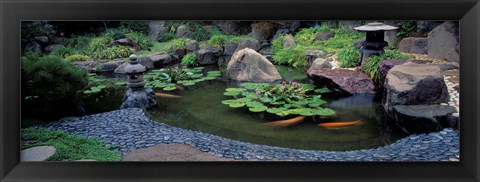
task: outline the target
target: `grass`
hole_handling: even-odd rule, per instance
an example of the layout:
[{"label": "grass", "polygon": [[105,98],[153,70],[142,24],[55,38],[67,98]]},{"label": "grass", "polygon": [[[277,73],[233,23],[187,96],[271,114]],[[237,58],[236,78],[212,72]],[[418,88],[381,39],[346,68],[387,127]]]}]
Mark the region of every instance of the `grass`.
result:
[{"label": "grass", "polygon": [[47,145],[56,147],[56,151],[54,155],[47,159],[47,161],[71,161],[83,159],[91,159],[99,161],[121,161],[121,155],[116,153],[110,148],[95,139],[90,139],[65,133],[61,131],[55,131],[46,129],[32,128],[27,128],[22,130],[21,138],[24,142],[21,147],[23,149],[29,148],[37,146],[43,146]]},{"label": "grass", "polygon": [[340,50],[337,54],[339,63],[341,68],[355,67],[359,61],[360,57],[360,51],[358,50],[354,47],[348,47],[350,48],[345,48]]},{"label": "grass", "polygon": [[370,57],[365,60],[362,66],[362,70],[368,74],[373,81],[378,82],[379,80],[379,64],[384,60],[404,60],[409,59],[409,57],[400,53],[398,50],[385,50],[385,54],[384,54],[377,56],[372,56]]}]

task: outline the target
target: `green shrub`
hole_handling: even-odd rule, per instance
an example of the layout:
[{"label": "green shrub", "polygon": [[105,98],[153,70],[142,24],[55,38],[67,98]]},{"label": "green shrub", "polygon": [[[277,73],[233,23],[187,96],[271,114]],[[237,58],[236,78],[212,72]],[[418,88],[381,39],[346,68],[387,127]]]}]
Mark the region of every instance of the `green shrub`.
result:
[{"label": "green shrub", "polygon": [[107,29],[109,30],[105,33],[107,34],[113,38],[113,40],[119,40],[117,39],[127,38],[126,34],[128,33],[126,29],[122,28],[117,28],[119,29]]},{"label": "green shrub", "polygon": [[306,60],[306,51],[304,47],[302,46],[297,45],[296,47],[291,47],[283,49],[275,54],[273,57],[273,61],[278,64],[286,64],[294,67],[303,66],[308,66],[308,62]]},{"label": "green shrub", "polygon": [[56,31],[51,27],[40,21],[22,21],[21,24],[21,38],[26,40],[27,39],[32,38],[36,36],[45,36],[55,34]]},{"label": "green shrub", "polygon": [[200,41],[204,41],[210,39],[211,35],[212,36],[211,32],[210,32],[205,29],[206,28],[200,27],[196,29],[188,35],[188,38],[196,40],[200,42]]},{"label": "green shrub", "polygon": [[146,50],[151,49],[149,48],[153,46],[153,41],[145,35],[141,33],[137,32],[132,32],[125,34],[127,38],[131,39],[133,41],[139,45],[142,50]]},{"label": "green shrub", "polygon": [[228,41],[228,37],[225,35],[216,35],[212,36],[208,41],[208,44],[214,47],[221,48],[223,48]]},{"label": "green shrub", "polygon": [[103,36],[94,38],[89,42],[88,48],[86,51],[87,54],[93,57],[97,57],[94,55],[97,54],[102,51],[106,49],[112,44],[114,40],[111,34],[104,34]]},{"label": "green shrub", "polygon": [[196,66],[198,65],[196,61],[197,57],[196,53],[189,53],[185,55],[184,56],[182,59],[180,64],[182,65],[189,66]]},{"label": "green shrub", "polygon": [[400,53],[398,50],[386,50],[384,54],[377,56],[372,56],[366,59],[362,65],[362,69],[368,74],[370,75],[371,79],[377,82],[379,79],[379,63],[384,60],[404,60],[409,59],[409,57]]},{"label": "green shrub", "polygon": [[78,61],[84,61],[90,59],[90,57],[84,55],[78,54],[75,54],[68,56],[64,59],[71,62]]},{"label": "green shrub", "polygon": [[95,52],[93,55],[94,58],[99,59],[110,59],[125,58],[129,56],[135,52],[132,48],[125,46],[116,46],[112,47],[109,47],[105,49],[98,52]]},{"label": "green shrub", "polygon": [[149,22],[147,21],[121,21],[121,27],[125,29],[129,30],[133,32],[140,32],[144,34],[148,34],[149,26]]},{"label": "green shrub", "polygon": [[279,36],[274,39],[273,38],[272,45],[272,53],[275,54],[281,50],[283,49],[283,43],[284,35],[281,35]]},{"label": "green shrub", "polygon": [[185,43],[190,39],[184,38],[178,38],[174,39],[164,43],[163,48],[164,46],[164,50],[168,51],[166,52],[174,51],[176,49],[185,49]]},{"label": "green shrub", "polygon": [[300,31],[296,33],[294,37],[297,44],[305,46],[311,46],[316,45],[313,43],[318,42],[316,39],[315,39],[318,32],[320,32],[320,29],[318,28],[304,28],[300,30]]},{"label": "green shrub", "polygon": [[21,148],[24,149],[32,147],[46,145],[55,147],[56,151],[52,156],[47,159],[47,161],[71,161],[83,159],[91,159],[99,161],[121,161],[121,155],[114,152],[111,148],[106,146],[96,139],[91,139],[73,135],[66,133],[62,131],[56,131],[40,128],[26,128],[21,131],[21,140],[25,142],[23,142]]},{"label": "green shrub", "polygon": [[59,56],[64,58],[74,54],[76,53],[76,50],[71,47],[66,47],[62,45],[63,46],[60,46],[54,50],[53,50],[51,54],[54,55]]},{"label": "green shrub", "polygon": [[338,57],[339,63],[341,68],[353,67],[357,66],[358,63],[360,59],[360,51],[358,50],[354,47],[348,47],[350,48],[345,48],[340,50],[337,55]]},{"label": "green shrub", "polygon": [[415,22],[407,21],[403,21],[399,23],[399,27],[400,29],[396,34],[397,37],[402,38],[407,37],[413,35],[416,31],[416,24]]},{"label": "green shrub", "polygon": [[172,40],[176,38],[176,34],[171,32],[164,32],[166,33],[161,34],[157,40],[161,42],[166,42]]},{"label": "green shrub", "polygon": [[72,37],[67,45],[68,47],[72,47],[74,49],[78,51],[86,50],[89,46],[90,41],[91,41],[93,36],[88,36],[83,35],[79,36],[74,36]]}]

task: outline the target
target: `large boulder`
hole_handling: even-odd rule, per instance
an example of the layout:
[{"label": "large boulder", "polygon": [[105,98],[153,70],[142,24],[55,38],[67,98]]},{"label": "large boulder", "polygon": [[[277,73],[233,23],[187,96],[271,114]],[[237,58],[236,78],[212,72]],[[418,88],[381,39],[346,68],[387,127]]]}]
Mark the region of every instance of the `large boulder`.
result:
[{"label": "large boulder", "polygon": [[450,118],[452,114],[456,112],[455,108],[451,106],[441,105],[396,105],[398,106],[393,106],[392,113],[394,120],[398,126],[408,133],[423,133],[434,132],[442,130],[443,128],[450,127]]},{"label": "large boulder", "polygon": [[306,59],[309,65],[311,65],[315,59],[319,58],[320,57],[326,56],[326,53],[324,51],[318,50],[306,50]]},{"label": "large boulder", "polygon": [[138,58],[139,64],[140,64],[144,66],[146,66],[144,67],[148,70],[154,69],[154,65],[152,59],[149,58],[151,57],[145,56],[141,56]]},{"label": "large boulder", "polygon": [[196,52],[197,56],[197,63],[201,64],[199,65],[204,65],[217,64],[219,59],[222,54],[221,55],[221,50],[216,48],[202,48],[204,49],[200,49]]},{"label": "large boulder", "polygon": [[428,40],[427,51],[429,57],[439,59],[443,59],[447,60],[447,54],[448,56],[448,61],[459,61],[459,52],[458,48],[459,40],[459,29],[458,24],[450,21],[446,21],[432,30],[432,31],[428,33]]},{"label": "large boulder", "polygon": [[257,22],[259,23],[254,23],[251,25],[252,31],[251,33],[257,40],[262,41],[266,41],[272,38],[276,31],[276,24],[272,22]]},{"label": "large boulder", "polygon": [[167,53],[159,53],[157,54],[150,55],[148,56],[152,61],[155,69],[156,68],[160,68],[165,66],[171,63],[172,63],[173,59],[171,55]]},{"label": "large boulder", "polygon": [[194,40],[188,40],[187,42],[186,40],[185,47],[188,53],[189,52],[194,52],[198,50],[199,49],[199,45],[198,41]]},{"label": "large boulder", "polygon": [[331,63],[334,60],[331,58],[319,58],[315,59],[315,60],[310,67],[310,69],[317,69],[326,68],[331,69],[333,67]]},{"label": "large boulder", "polygon": [[213,23],[220,29],[220,30],[223,34],[227,34],[228,35],[236,33],[238,28],[238,22],[232,21],[217,21]]},{"label": "large boulder", "polygon": [[226,72],[227,78],[238,81],[255,82],[274,82],[280,80],[282,78],[276,69],[274,65],[263,56],[254,50],[249,48],[246,48],[235,52],[232,56],[227,66]]},{"label": "large boulder", "polygon": [[168,31],[166,27],[164,27],[165,23],[165,21],[150,21],[149,24],[148,37],[153,40],[156,41],[162,34],[167,32]]},{"label": "large boulder", "polygon": [[176,34],[177,37],[183,37],[187,36],[190,32],[190,30],[188,26],[186,25],[181,25],[177,27]]},{"label": "large boulder", "polygon": [[96,72],[97,70],[97,62],[95,61],[76,61],[71,63],[78,67],[88,72]]},{"label": "large boulder", "polygon": [[35,41],[36,41],[41,44],[43,45],[47,45],[49,42],[49,38],[46,36],[36,36],[38,37],[34,37]]},{"label": "large boulder", "polygon": [[334,32],[324,31],[320,31],[322,32],[318,32],[315,39],[319,41],[322,41],[327,40],[333,37],[334,37],[335,33]]},{"label": "large boulder", "polygon": [[130,89],[128,89],[123,99],[122,105],[120,107],[121,109],[130,108],[134,108],[149,109],[157,105],[157,103],[155,93],[152,89],[146,88],[148,89],[137,91],[133,91]]},{"label": "large boulder", "polygon": [[113,72],[121,65],[125,63],[125,61],[120,60],[118,61],[111,61],[100,63],[99,68],[100,69],[95,71],[99,72]]},{"label": "large boulder", "polygon": [[312,80],[315,85],[323,87],[327,87],[333,90],[335,90],[341,93],[348,94],[375,94],[375,87],[373,82],[368,75],[361,72],[357,71],[342,69],[334,69],[334,70],[326,68],[320,68],[318,69],[312,68],[308,70],[308,77]]},{"label": "large boulder", "polygon": [[260,41],[252,39],[245,39],[241,41],[240,42],[238,45],[236,50],[234,51],[237,51],[241,50],[245,48],[249,48],[255,50],[255,51],[259,51],[261,49],[262,45]]},{"label": "large boulder", "polygon": [[294,47],[296,46],[296,43],[294,37],[291,35],[289,34],[284,36],[282,46],[283,48]]},{"label": "large boulder", "polygon": [[384,106],[388,112],[392,110],[392,106],[399,105],[421,105],[438,104],[446,102],[448,94],[447,86],[444,81],[443,76],[439,67],[432,65],[416,64],[411,62],[400,65],[394,66],[388,73],[385,80],[385,86],[383,101]]},{"label": "large boulder", "polygon": [[232,42],[228,42],[225,47],[225,49],[224,54],[228,56],[229,56],[233,55],[235,51],[239,45],[238,43]]},{"label": "large boulder", "polygon": [[424,37],[407,37],[403,39],[400,42],[398,46],[398,50],[405,53],[423,54],[427,54],[427,41],[428,39]]},{"label": "large boulder", "polygon": [[407,62],[406,60],[384,60],[380,62],[379,67],[379,74],[380,86],[384,87],[383,86],[385,81],[386,74],[387,75],[391,68],[392,68],[395,66],[403,64]]}]

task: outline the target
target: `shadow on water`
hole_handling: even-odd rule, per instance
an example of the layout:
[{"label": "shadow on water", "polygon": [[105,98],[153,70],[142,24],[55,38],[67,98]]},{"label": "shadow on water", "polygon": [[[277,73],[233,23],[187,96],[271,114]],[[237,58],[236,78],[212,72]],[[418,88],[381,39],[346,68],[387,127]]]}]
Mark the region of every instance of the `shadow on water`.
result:
[{"label": "shadow on water", "polygon": [[[375,101],[373,95],[357,95],[340,98],[336,96],[321,95],[328,102],[327,106],[333,109],[338,113],[336,118],[316,118],[308,117],[301,123],[286,127],[272,127],[263,124],[281,119],[267,113],[250,113],[247,108],[230,108],[220,102],[230,98],[222,94],[227,87],[227,83],[219,79],[200,83],[182,90],[178,90],[168,93],[182,96],[182,98],[174,98],[158,97],[159,106],[150,111],[150,116],[153,120],[182,128],[209,133],[236,140],[259,144],[291,148],[306,149],[337,150],[348,150],[372,148],[386,145],[393,142],[402,137],[401,133],[393,132],[385,124],[379,103]],[[289,68],[280,68],[279,71],[284,79],[306,83],[308,80],[303,70],[289,70]],[[319,127],[318,123],[334,121],[355,121],[360,120],[362,124],[340,128],[327,128]]]}]

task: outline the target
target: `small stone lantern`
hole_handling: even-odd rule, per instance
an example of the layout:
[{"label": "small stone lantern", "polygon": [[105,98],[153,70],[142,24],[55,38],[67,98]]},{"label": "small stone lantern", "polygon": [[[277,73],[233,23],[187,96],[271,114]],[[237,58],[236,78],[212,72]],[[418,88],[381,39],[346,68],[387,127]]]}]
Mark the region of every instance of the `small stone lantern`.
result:
[{"label": "small stone lantern", "polygon": [[374,22],[372,23],[368,23],[367,25],[356,27],[353,28],[356,30],[362,32],[366,32],[366,40],[362,43],[361,56],[358,65],[362,65],[364,60],[373,55],[380,55],[385,53],[384,49],[388,44],[384,39],[385,31],[390,31],[398,29],[398,27],[383,24],[383,23],[378,22]]},{"label": "small stone lantern", "polygon": [[127,75],[127,86],[133,91],[144,90],[145,83],[143,73],[147,71],[146,70],[145,66],[138,64],[137,56],[133,54],[129,57],[130,63],[125,67],[125,71]]}]

